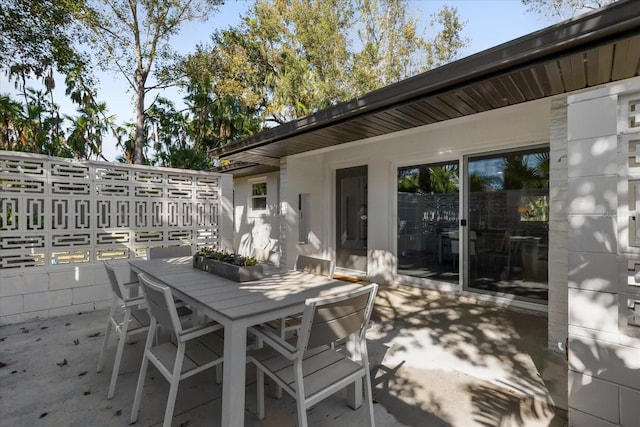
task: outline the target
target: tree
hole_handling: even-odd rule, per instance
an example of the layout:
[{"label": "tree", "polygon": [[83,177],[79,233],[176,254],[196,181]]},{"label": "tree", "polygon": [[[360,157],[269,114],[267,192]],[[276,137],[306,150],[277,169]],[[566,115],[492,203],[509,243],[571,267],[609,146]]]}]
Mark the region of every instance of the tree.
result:
[{"label": "tree", "polygon": [[152,90],[167,87],[172,84],[162,73],[156,71],[174,55],[167,42],[176,34],[183,23],[194,20],[208,18],[221,2],[220,0],[88,0],[78,7],[76,16],[84,25],[91,35],[89,40],[94,47],[94,51],[99,57],[100,63],[105,70],[118,72],[125,78],[134,94],[135,122],[135,147],[133,162],[137,164],[144,164],[145,128],[145,96]]},{"label": "tree", "polygon": [[429,40],[418,31],[418,22],[416,17],[407,17],[407,2],[402,0],[357,0],[358,19],[358,35],[363,48],[354,55],[352,86],[356,92],[351,94],[355,96],[407,78],[453,60],[462,48],[468,44],[468,40],[460,36],[465,24],[459,20],[457,9],[445,6],[436,13],[431,15],[430,28],[440,28],[439,32]]},{"label": "tree", "polygon": [[436,15],[432,24],[443,25],[442,30],[430,40],[418,33],[416,19],[407,17],[407,0],[257,0],[242,19],[241,25],[213,33],[211,47],[199,46],[196,53],[185,58],[182,68],[188,81],[202,81],[203,76],[210,81],[216,100],[230,96],[241,99],[242,103],[261,116],[266,123],[281,124],[404,78],[454,58],[466,42],[459,36],[463,26],[458,19],[456,9],[445,8]]},{"label": "tree", "polygon": [[68,87],[91,87],[93,82],[89,63],[77,49],[80,33],[74,23],[73,12],[76,2],[63,0],[3,0],[0,6],[0,68],[16,85],[23,95],[26,104],[28,98],[26,83],[31,78],[42,79],[49,96],[55,85],[54,71],[58,71],[66,77]]},{"label": "tree", "polygon": [[[0,6],[0,68],[16,86],[24,99],[17,112],[15,101],[7,113],[13,115],[13,140],[9,141],[8,132],[3,137],[2,146],[17,151],[26,151],[66,157],[76,154],[80,158],[100,155],[102,134],[106,133],[110,120],[106,115],[106,107],[96,101],[90,60],[79,49],[83,33],[74,20],[79,2],[67,0],[3,0]],[[72,101],[79,105],[82,115],[76,119],[69,116],[62,117],[53,96],[57,74],[63,75],[66,85],[66,93]],[[67,141],[63,128],[65,120],[75,121],[75,127]],[[31,79],[42,80],[42,90],[34,90],[26,85]],[[91,143],[87,140],[82,141],[80,128],[85,126],[90,133]],[[90,119],[87,112],[92,112]],[[5,132],[8,125],[5,121]]]},{"label": "tree", "polygon": [[238,27],[215,32],[212,36],[213,46],[209,49],[201,45],[196,54],[186,58],[184,68],[191,82],[203,73],[202,66],[208,66],[206,73],[213,87],[215,98],[222,99],[228,96],[240,98],[245,105],[251,106],[268,121],[281,124],[346,98],[346,88],[344,74],[348,59],[346,28],[351,18],[351,4],[346,0],[256,0]]},{"label": "tree", "polygon": [[16,151],[20,144],[20,130],[22,126],[23,119],[22,112],[22,104],[13,100],[9,97],[4,95],[0,95],[0,150]]},{"label": "tree", "polygon": [[524,5],[529,6],[529,10],[549,16],[554,16],[563,20],[573,17],[575,14],[600,8],[617,1],[618,0],[521,0]]},{"label": "tree", "polygon": [[106,103],[101,103],[97,105],[90,103],[78,109],[79,116],[75,117],[68,116],[67,118],[71,123],[67,140],[67,144],[74,154],[74,157],[80,159],[89,159],[94,155],[96,159],[102,157],[102,145],[105,134],[107,134],[109,129],[114,127],[114,116],[106,117]]}]

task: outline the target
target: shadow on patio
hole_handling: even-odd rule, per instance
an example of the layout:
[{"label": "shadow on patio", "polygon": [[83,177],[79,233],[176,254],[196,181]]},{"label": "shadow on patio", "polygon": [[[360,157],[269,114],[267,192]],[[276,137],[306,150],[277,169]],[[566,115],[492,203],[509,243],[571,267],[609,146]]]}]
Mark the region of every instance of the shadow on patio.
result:
[{"label": "shadow on patio", "polygon": [[512,426],[529,425],[559,426],[566,425],[566,412],[555,407],[566,407],[566,363],[562,356],[547,351],[547,319],[544,315],[513,310],[476,302],[472,298],[402,286],[387,286],[380,289],[369,335],[371,339],[370,357],[376,384],[376,400],[402,423],[409,426],[439,425],[472,426]]},{"label": "shadow on patio", "polygon": [[[566,426],[566,414],[553,406],[566,407],[566,365],[562,357],[546,351],[546,317],[476,303],[464,297],[398,286],[384,286],[380,289],[368,337],[374,392],[376,424],[382,426]],[[114,400],[107,400],[106,395],[115,346],[112,342],[103,373],[95,373],[107,310],[91,312],[0,327],[0,426],[30,425],[73,426],[96,425],[127,426],[144,340],[127,345]],[[180,387],[173,426],[219,425],[221,387],[214,382],[213,373],[206,373],[183,381]],[[260,423],[255,416],[255,380],[251,369],[247,376],[246,426],[295,426],[295,402],[286,395],[280,400],[273,399],[273,391],[267,388],[266,419]],[[309,410],[310,425],[355,427],[366,424],[364,413],[347,408],[339,393]],[[138,425],[160,425],[169,387],[150,367]]]}]

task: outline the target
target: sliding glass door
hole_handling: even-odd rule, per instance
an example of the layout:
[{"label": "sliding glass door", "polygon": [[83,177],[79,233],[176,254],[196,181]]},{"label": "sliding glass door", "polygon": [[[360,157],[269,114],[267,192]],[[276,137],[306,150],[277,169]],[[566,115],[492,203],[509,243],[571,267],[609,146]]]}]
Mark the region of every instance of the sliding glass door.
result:
[{"label": "sliding glass door", "polygon": [[468,210],[468,236],[467,254],[468,278],[466,282],[469,289],[500,295],[506,294],[537,302],[546,302],[548,294],[548,272],[549,168],[549,149],[539,149],[468,158],[467,166]]},{"label": "sliding glass door", "polygon": [[449,163],[427,164],[398,168],[397,184],[398,232],[397,236],[398,274],[455,283],[459,283],[459,256],[460,252],[459,227],[459,170],[458,161]]}]

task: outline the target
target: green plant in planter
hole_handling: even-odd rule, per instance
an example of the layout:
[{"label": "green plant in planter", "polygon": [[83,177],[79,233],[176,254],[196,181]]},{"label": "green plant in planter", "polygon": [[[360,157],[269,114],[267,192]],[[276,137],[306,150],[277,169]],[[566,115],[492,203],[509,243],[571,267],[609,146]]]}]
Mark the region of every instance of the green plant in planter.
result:
[{"label": "green plant in planter", "polygon": [[226,251],[215,248],[209,247],[203,247],[197,250],[197,255],[201,256],[218,261],[223,262],[234,265],[241,266],[251,266],[258,265],[259,261],[253,257],[230,253]]}]

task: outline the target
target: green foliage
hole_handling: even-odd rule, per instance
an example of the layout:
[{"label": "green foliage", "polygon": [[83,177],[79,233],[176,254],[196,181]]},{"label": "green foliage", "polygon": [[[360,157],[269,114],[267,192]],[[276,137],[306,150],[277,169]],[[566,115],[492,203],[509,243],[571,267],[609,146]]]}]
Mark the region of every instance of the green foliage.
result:
[{"label": "green foliage", "polygon": [[59,106],[50,100],[50,94],[32,89],[28,87],[25,91],[27,96],[25,104],[15,100],[8,96],[0,96],[0,150],[28,152],[60,157],[84,159],[97,158],[101,155],[103,139],[113,119],[104,115],[106,107],[104,103],[96,105],[89,103],[78,109],[79,116],[60,115]]},{"label": "green foliage", "polygon": [[515,189],[548,188],[549,176],[549,159],[548,152],[544,153],[538,153],[534,156],[518,154],[510,155],[505,157],[503,166],[504,174],[504,190]]},{"label": "green foliage", "polygon": [[[184,85],[201,97],[206,93],[210,102],[232,97],[246,107],[246,113],[259,117],[266,122],[281,124],[415,74],[453,59],[467,42],[460,35],[464,25],[459,20],[455,9],[445,7],[432,17],[432,27],[442,29],[430,40],[418,32],[416,19],[407,15],[408,1],[398,0],[257,0],[242,19],[241,25],[213,33],[211,47],[199,46],[195,53],[184,58],[181,69],[185,79]],[[360,40],[352,40],[356,33]]]},{"label": "green foliage", "polygon": [[350,84],[354,89],[355,96],[404,79],[454,60],[461,49],[468,45],[468,40],[460,36],[465,24],[459,20],[456,8],[446,6],[431,15],[430,30],[440,29],[433,37],[427,37],[419,31],[417,19],[411,16],[407,16],[408,2],[400,0],[358,0],[357,30],[363,49],[354,54],[353,73]]},{"label": "green foliage", "polygon": [[570,18],[579,13],[587,11],[594,10],[615,2],[616,0],[521,0],[524,5],[528,6],[530,11],[543,14],[548,16],[560,18],[562,20]]},{"label": "green foliage", "polygon": [[134,95],[134,108],[136,119],[134,127],[135,133],[132,162],[139,164],[145,163],[144,151],[146,146],[145,101],[146,94],[152,90],[167,87],[173,84],[165,73],[156,73],[156,63],[161,64],[170,60],[174,54],[169,45],[170,38],[177,34],[183,23],[208,17],[220,3],[220,0],[87,0],[80,5],[74,13],[76,18],[90,34],[88,40],[92,45],[99,62],[105,70],[118,72],[127,81]]},{"label": "green foliage", "polygon": [[67,118],[71,123],[71,127],[68,129],[69,133],[67,140],[67,144],[72,151],[75,158],[82,159],[88,159],[93,155],[101,155],[103,140],[108,131],[114,124],[114,116],[106,116],[106,103],[100,103],[98,104],[88,103],[78,109],[79,116],[75,117],[67,116]]},{"label": "green foliage", "polygon": [[[466,42],[459,37],[464,25],[459,22],[455,9],[443,8],[432,16],[432,25],[440,29],[433,38],[427,39],[418,30],[416,20],[407,13],[409,2],[401,0],[256,0],[238,26],[214,32],[211,47],[201,46],[182,61],[179,68],[171,65],[175,54],[167,44],[185,22],[206,17],[220,4],[221,0],[37,0],[4,0],[0,5],[0,52],[3,56],[2,69],[21,86],[23,102],[3,96],[0,100],[0,148],[84,159],[100,158],[104,139],[111,132],[123,154],[118,161],[205,170],[211,166],[206,155],[207,150],[247,137],[263,129],[266,122],[281,123],[303,116],[453,59]],[[98,102],[92,84],[89,58],[108,71],[116,71],[128,82],[134,95],[135,122],[117,126],[103,103]],[[159,98],[150,106],[145,106],[146,93],[175,83],[178,79],[186,90],[186,110],[177,112],[172,102]],[[52,97],[55,70],[64,75],[67,95],[79,106],[76,115],[62,115]],[[43,92],[24,87],[27,78],[42,78]],[[90,55],[80,55],[76,49],[84,41],[91,47]]]},{"label": "green foliage", "polygon": [[442,194],[457,193],[459,190],[459,168],[457,164],[442,164],[444,165],[433,166],[423,165],[415,167],[404,168],[399,171],[398,188],[399,192],[430,194]]},{"label": "green foliage", "polygon": [[249,266],[258,265],[260,262],[253,257],[248,256],[246,257],[241,255],[228,252],[217,248],[209,247],[202,247],[197,250],[197,255],[201,256],[218,261],[240,266]]},{"label": "green foliage", "polygon": [[53,71],[55,70],[66,76],[67,89],[70,93],[73,87],[91,87],[92,81],[89,61],[75,48],[81,36],[79,29],[74,25],[73,12],[79,3],[75,1],[59,0],[3,0],[0,7],[0,67],[24,94],[26,99],[25,84],[29,78],[41,79],[49,94],[55,86]]}]

